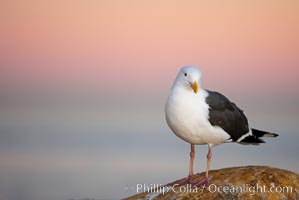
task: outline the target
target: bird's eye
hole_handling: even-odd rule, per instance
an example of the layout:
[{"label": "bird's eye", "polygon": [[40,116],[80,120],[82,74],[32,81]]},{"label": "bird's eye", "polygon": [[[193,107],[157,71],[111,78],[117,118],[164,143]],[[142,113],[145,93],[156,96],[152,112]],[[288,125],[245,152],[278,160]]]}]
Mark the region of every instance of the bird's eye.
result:
[{"label": "bird's eye", "polygon": [[187,73],[184,73],[184,76],[187,76]]}]

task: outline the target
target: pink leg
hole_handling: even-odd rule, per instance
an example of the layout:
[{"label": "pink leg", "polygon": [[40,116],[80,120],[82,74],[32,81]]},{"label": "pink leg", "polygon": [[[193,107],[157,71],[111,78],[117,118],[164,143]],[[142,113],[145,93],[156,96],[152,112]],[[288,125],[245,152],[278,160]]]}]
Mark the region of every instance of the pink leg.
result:
[{"label": "pink leg", "polygon": [[207,156],[207,160],[206,173],[205,178],[202,179],[197,182],[193,183],[192,186],[195,187],[201,186],[204,185],[209,185],[208,172],[209,174],[210,163],[212,155],[211,147],[209,145],[209,148]]},{"label": "pink leg", "polygon": [[179,182],[174,183],[178,185],[177,186],[185,185],[186,184],[190,184],[192,182],[193,176],[193,165],[195,154],[194,144],[191,144],[190,158],[189,169],[189,173],[188,177],[178,181]]}]

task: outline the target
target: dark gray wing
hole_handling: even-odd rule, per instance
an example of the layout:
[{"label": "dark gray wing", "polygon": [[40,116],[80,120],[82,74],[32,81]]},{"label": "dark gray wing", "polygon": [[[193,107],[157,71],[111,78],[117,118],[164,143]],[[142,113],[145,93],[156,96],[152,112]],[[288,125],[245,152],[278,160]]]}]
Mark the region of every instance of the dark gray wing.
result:
[{"label": "dark gray wing", "polygon": [[214,126],[218,126],[220,127],[230,135],[233,141],[237,141],[240,137],[249,132],[248,120],[247,119],[242,110],[238,108],[235,104],[231,102],[223,95],[217,92],[207,90],[208,94],[209,94],[207,98],[206,97],[206,102],[209,106],[209,122]]}]

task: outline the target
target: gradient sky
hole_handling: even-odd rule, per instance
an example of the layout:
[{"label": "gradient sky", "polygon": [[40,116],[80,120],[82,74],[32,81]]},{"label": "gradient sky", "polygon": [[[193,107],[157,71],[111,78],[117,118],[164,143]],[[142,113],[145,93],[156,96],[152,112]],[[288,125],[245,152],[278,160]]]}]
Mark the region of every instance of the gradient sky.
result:
[{"label": "gradient sky", "polygon": [[298,57],[299,47],[299,17],[298,10],[299,4],[297,0],[281,1],[187,1],[145,1],[131,0],[127,1],[102,0],[98,1],[6,1],[1,3],[0,34],[0,64],[1,68],[0,83],[2,87],[32,87],[41,86],[70,88],[74,87],[93,88],[104,90],[137,89],[165,90],[169,85],[179,67],[186,65],[198,65],[204,70],[206,85],[215,88],[224,89],[222,85],[233,90],[247,88],[245,89],[265,88],[276,91],[280,88],[291,88],[298,84],[296,80],[299,74],[299,61]]},{"label": "gradient sky", "polygon": [[[211,169],[244,165],[268,165],[298,172],[298,144],[299,82],[299,0],[259,0],[242,1],[236,0],[213,0],[209,1],[197,0],[183,1],[167,0],[163,1],[117,0],[15,1],[0,2],[0,198],[32,200],[57,200],[74,198],[117,199],[130,194],[123,189],[126,184],[143,183],[166,183],[185,176],[187,172],[189,146],[171,133],[164,120],[164,103],[176,73],[183,65],[198,65],[203,71],[202,87],[222,92],[243,109],[254,127],[279,133],[280,137],[256,148],[231,144],[215,148],[215,155]],[[198,147],[196,171],[204,171],[205,147]],[[229,159],[225,155],[234,153]]]}]

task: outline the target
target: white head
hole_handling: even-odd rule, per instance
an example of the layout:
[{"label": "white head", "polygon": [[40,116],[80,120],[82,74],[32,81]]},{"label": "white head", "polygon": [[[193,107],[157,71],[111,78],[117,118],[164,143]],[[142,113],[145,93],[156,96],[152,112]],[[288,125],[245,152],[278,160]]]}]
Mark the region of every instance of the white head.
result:
[{"label": "white head", "polygon": [[190,92],[198,93],[198,92],[200,88],[201,77],[202,73],[201,70],[196,67],[192,66],[183,66],[178,73],[173,85],[173,87],[177,86],[187,88],[185,89],[192,91]]}]

